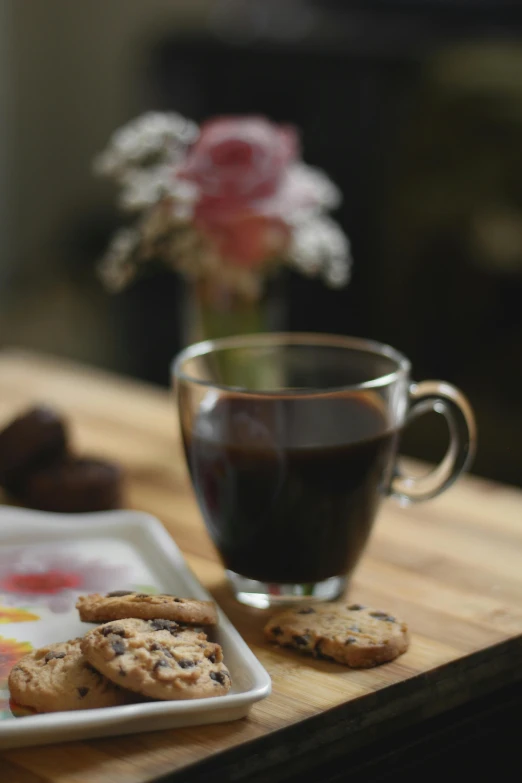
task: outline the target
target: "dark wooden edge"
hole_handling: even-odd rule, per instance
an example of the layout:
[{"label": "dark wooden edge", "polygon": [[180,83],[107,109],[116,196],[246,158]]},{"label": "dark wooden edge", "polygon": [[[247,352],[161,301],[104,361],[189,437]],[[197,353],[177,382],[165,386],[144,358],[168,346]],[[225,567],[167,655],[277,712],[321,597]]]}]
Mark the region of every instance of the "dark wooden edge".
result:
[{"label": "dark wooden edge", "polygon": [[217,780],[256,783],[269,779],[271,783],[288,780],[295,775],[306,775],[320,760],[321,768],[395,733],[429,721],[437,716],[522,681],[522,637],[517,637],[465,657],[387,688],[385,704],[383,690],[349,702],[283,729],[272,732],[266,736],[218,753],[175,772],[156,778],[157,783],[213,783]]},{"label": "dark wooden edge", "polygon": [[[285,783],[344,783],[354,780],[358,783],[416,783],[425,779],[450,783],[461,783],[469,780],[490,782],[499,778],[503,771],[508,771],[507,780],[520,766],[520,716],[522,705],[522,682],[506,686],[500,690],[398,731],[392,731],[387,735],[346,755],[341,755],[324,763],[320,752],[305,770],[284,779]],[[255,783],[272,780],[270,773],[255,777]]]}]

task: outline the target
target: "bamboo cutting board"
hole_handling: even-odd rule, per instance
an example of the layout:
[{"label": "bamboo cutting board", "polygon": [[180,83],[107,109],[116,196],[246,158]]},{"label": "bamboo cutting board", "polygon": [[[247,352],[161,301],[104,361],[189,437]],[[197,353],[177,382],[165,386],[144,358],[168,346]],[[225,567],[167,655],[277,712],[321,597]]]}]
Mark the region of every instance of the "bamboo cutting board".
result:
[{"label": "bamboo cutting board", "polygon": [[350,589],[350,599],[382,608],[407,620],[412,632],[412,648],[395,662],[371,670],[351,671],[330,663],[307,659],[264,644],[261,631],[266,613],[237,605],[227,590],[221,566],[204,529],[188,481],[179,441],[172,395],[155,388],[54,359],[11,351],[0,354],[0,425],[29,404],[42,401],[56,406],[69,417],[76,449],[121,461],[128,474],[127,505],[156,515],[174,537],[198,577],[213,594],[273,678],[273,696],[255,705],[249,717],[233,723],[9,751],[0,754],[0,780],[4,783],[141,783],[177,769],[181,781],[208,770],[211,780],[252,780],[268,770],[273,783],[282,778],[290,760],[294,772],[306,767],[311,757],[319,752],[325,761],[340,751],[360,746],[389,732],[450,708],[522,678],[522,492],[468,477],[435,501],[405,509],[386,503]]}]

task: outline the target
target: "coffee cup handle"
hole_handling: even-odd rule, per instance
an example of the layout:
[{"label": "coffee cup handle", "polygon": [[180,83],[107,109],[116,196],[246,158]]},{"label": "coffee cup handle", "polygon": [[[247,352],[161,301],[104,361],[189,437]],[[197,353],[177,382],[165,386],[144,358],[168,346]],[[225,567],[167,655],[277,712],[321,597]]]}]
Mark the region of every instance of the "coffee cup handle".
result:
[{"label": "coffee cup handle", "polygon": [[406,425],[422,414],[429,412],[435,412],[443,415],[447,421],[450,438],[449,446],[444,458],[434,469],[424,476],[416,478],[403,475],[397,466],[390,487],[390,494],[403,505],[430,499],[438,495],[451,485],[470,464],[475,453],[476,441],[476,427],[474,415],[467,399],[458,389],[446,382],[430,380],[411,384],[409,391],[410,407],[406,417]]}]

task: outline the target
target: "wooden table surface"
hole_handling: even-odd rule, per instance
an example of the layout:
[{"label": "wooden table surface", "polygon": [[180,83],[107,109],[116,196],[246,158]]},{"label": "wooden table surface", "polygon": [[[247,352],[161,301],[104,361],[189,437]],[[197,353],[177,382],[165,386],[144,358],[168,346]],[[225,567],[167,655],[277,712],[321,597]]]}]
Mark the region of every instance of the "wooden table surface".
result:
[{"label": "wooden table surface", "polygon": [[373,670],[351,671],[334,664],[307,659],[264,644],[261,631],[266,613],[238,605],[228,592],[221,567],[202,524],[189,483],[181,451],[173,401],[168,392],[67,362],[14,351],[0,353],[0,425],[33,401],[56,405],[69,419],[76,449],[121,461],[128,474],[127,505],[156,515],[177,541],[194,572],[215,597],[273,678],[273,695],[255,705],[248,717],[232,723],[6,751],[0,754],[0,781],[9,783],[141,783],[178,770],[172,780],[259,780],[269,769],[271,782],[282,780],[290,767],[294,773],[306,768],[319,752],[326,762],[342,750],[357,748],[398,728],[410,725],[522,678],[522,492],[467,476],[434,502],[402,509],[390,501],[385,503],[350,591],[350,600],[381,607],[408,620],[412,633],[411,649],[396,661]]}]

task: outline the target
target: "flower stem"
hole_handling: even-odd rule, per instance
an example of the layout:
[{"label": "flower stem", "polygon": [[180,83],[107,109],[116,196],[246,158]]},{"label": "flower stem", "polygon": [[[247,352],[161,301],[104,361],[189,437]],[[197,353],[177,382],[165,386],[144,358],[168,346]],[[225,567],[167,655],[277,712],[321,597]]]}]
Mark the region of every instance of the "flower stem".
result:
[{"label": "flower stem", "polygon": [[[263,300],[247,301],[234,296],[224,297],[215,297],[202,296],[207,290],[196,289],[197,316],[199,339],[213,339],[223,337],[262,333],[269,330]],[[281,387],[279,365],[270,354],[265,357],[257,356],[255,361],[243,356],[239,362],[236,352],[219,352],[216,367],[220,383],[232,386],[238,386],[255,390]]]},{"label": "flower stem", "polygon": [[229,310],[216,309],[210,304],[199,302],[198,306],[199,316],[199,325],[204,339],[211,339],[230,336],[262,332],[266,330],[262,309],[260,302],[252,302],[247,305],[234,307]]}]

